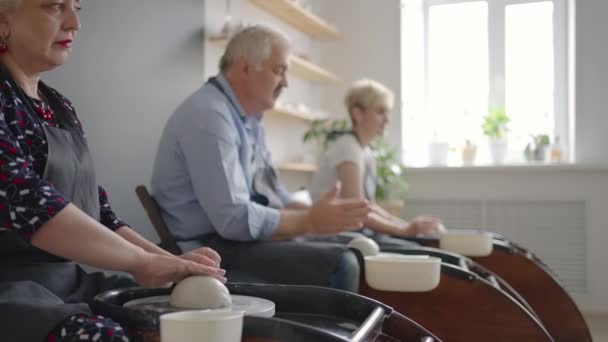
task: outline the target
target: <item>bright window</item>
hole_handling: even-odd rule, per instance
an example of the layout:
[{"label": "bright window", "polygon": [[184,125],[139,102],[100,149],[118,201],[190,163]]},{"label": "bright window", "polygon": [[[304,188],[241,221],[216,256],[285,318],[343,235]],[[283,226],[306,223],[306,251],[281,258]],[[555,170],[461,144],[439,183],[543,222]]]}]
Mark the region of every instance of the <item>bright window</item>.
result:
[{"label": "bright window", "polygon": [[460,149],[466,140],[472,140],[478,147],[477,163],[489,163],[488,143],[481,128],[482,121],[490,108],[504,108],[511,121],[509,125],[507,162],[523,162],[523,151],[531,135],[547,134],[553,140],[558,136],[563,149],[568,148],[569,136],[567,80],[567,32],[564,0],[500,0],[478,1],[452,0],[404,0],[402,16],[402,48],[403,144],[404,158],[407,164],[424,165],[428,159],[428,145],[432,142],[447,142],[450,147],[450,163],[460,163]]}]

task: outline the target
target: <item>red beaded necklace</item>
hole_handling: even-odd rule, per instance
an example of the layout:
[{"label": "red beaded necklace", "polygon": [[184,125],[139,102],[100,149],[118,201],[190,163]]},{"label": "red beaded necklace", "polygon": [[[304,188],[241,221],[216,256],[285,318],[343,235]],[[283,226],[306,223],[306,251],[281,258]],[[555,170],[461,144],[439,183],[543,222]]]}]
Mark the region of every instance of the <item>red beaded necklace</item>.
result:
[{"label": "red beaded necklace", "polygon": [[45,108],[45,106],[41,104],[35,104],[35,110],[40,117],[48,121],[52,121],[54,119],[54,115],[53,111],[49,108]]},{"label": "red beaded necklace", "polygon": [[[33,99],[34,109],[38,116],[52,125],[55,126],[54,117],[54,113],[53,111],[47,103],[46,104],[44,100],[41,100]],[[43,95],[39,93],[40,98],[43,99]]]}]

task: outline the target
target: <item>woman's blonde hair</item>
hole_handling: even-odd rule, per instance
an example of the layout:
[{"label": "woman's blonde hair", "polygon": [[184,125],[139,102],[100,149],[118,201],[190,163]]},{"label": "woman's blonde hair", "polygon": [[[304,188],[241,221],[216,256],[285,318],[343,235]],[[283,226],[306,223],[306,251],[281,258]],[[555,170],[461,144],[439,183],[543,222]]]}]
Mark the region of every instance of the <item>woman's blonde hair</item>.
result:
[{"label": "woman's blonde hair", "polygon": [[365,109],[380,105],[385,106],[390,110],[394,104],[394,95],[392,91],[382,84],[376,81],[369,79],[362,79],[353,83],[346,93],[344,102],[349,115],[354,107],[360,107],[361,109]]}]

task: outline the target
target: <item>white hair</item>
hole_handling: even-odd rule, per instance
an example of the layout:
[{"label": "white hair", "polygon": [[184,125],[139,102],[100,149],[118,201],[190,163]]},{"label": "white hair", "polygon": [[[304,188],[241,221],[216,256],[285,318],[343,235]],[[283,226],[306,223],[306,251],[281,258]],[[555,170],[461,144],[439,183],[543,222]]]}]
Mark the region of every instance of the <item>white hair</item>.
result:
[{"label": "white hair", "polygon": [[223,55],[220,60],[219,67],[222,72],[226,72],[239,58],[244,58],[258,69],[261,68],[263,62],[270,57],[273,47],[283,47],[288,49],[290,45],[288,39],[283,33],[262,25],[254,25],[245,28],[234,35],[230,40]]}]

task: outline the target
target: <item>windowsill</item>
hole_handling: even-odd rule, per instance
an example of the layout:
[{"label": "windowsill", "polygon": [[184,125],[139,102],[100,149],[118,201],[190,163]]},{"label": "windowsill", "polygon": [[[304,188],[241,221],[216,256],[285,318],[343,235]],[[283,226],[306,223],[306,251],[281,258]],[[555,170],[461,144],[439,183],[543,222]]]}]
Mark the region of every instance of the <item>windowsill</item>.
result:
[{"label": "windowsill", "polygon": [[406,173],[410,173],[426,171],[499,171],[550,171],[548,172],[557,171],[608,171],[608,164],[599,164],[577,163],[564,162],[560,163],[518,163],[494,164],[477,164],[467,165],[459,164],[437,165],[429,165],[425,166],[415,165],[406,165]]}]

